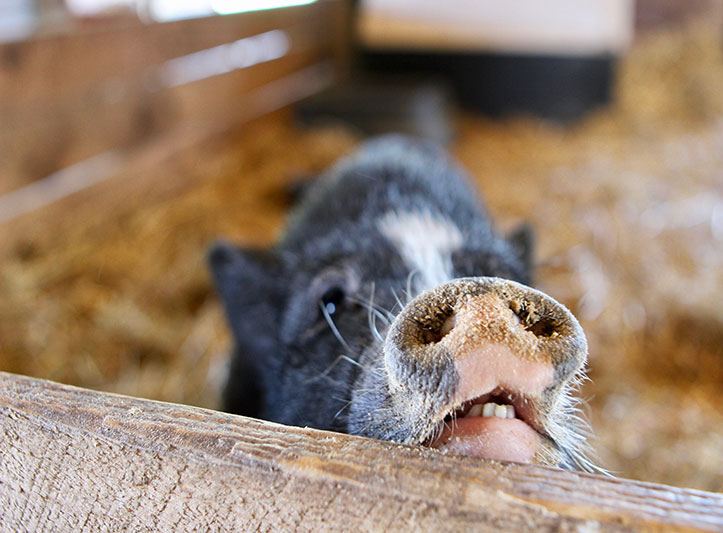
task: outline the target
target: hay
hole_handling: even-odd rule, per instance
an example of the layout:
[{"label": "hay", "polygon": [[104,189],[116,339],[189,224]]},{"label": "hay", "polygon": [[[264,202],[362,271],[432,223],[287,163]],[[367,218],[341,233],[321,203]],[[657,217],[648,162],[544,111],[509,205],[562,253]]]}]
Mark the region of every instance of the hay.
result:
[{"label": "hay", "polygon": [[[723,406],[720,393],[723,382],[723,135],[722,49],[718,30],[701,24],[647,36],[622,64],[617,104],[570,129],[528,120],[497,122],[462,116],[453,150],[476,178],[501,226],[509,228],[518,220],[531,220],[538,233],[539,286],[577,312],[590,338],[592,383],[585,387],[604,465],[625,476],[716,490],[723,490]],[[47,248],[24,250],[4,262],[0,277],[0,368],[99,389],[176,402],[215,406],[228,343],[224,320],[210,286],[203,255],[208,242],[220,235],[257,246],[275,239],[287,208],[281,191],[298,176],[316,173],[355,146],[356,138],[342,130],[295,131],[288,120],[273,119],[193,151],[168,172],[195,172],[204,184],[171,201],[143,208],[91,231],[69,233]]]},{"label": "hay", "polygon": [[496,124],[466,120],[456,153],[477,177],[497,217],[510,225],[514,217],[531,220],[538,233],[539,285],[567,303],[577,313],[590,339],[592,384],[585,387],[604,465],[626,476],[718,490],[723,489],[723,405],[720,394],[723,378],[723,102],[718,80],[723,79],[723,48],[718,30],[699,23],[677,32],[647,36],[621,66],[617,105],[570,130],[559,130],[531,122]]}]

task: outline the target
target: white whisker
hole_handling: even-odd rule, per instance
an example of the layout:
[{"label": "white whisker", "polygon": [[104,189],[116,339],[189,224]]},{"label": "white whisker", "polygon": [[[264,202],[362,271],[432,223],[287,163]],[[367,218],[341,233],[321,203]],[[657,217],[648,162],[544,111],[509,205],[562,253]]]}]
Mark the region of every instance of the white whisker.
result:
[{"label": "white whisker", "polygon": [[391,290],[392,294],[395,299],[397,304],[399,307],[400,311],[405,307],[403,303],[401,301],[395,289],[393,287]]},{"label": "white whisker", "polygon": [[324,304],[320,302],[320,308],[323,315],[332,332],[336,338],[348,351],[352,351],[349,345],[342,336],[330,315]]},{"label": "white whisker", "polygon": [[411,270],[407,278],[406,283],[406,291],[407,302],[411,301],[413,298],[412,285],[414,276],[418,273],[416,269],[413,270]]},{"label": "white whisker", "polygon": [[365,367],[365,366],[361,364],[357,361],[350,357],[346,355],[340,355],[339,358],[348,362],[362,369],[366,368]]},{"label": "white whisker", "polygon": [[374,301],[375,283],[372,281],[369,300],[368,313],[368,322],[370,330],[372,331],[375,337],[379,342],[383,342],[383,339],[377,328],[376,323],[377,314],[374,306],[373,299]]},{"label": "white whisker", "polygon": [[332,420],[336,421],[335,420],[341,415],[341,413],[345,410],[351,405],[352,401],[353,400],[349,400],[341,407],[334,416]]}]

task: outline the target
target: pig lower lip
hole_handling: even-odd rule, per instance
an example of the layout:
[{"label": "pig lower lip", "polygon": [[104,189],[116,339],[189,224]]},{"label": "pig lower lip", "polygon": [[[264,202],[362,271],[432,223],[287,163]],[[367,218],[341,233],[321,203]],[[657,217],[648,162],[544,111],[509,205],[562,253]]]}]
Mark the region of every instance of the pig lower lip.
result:
[{"label": "pig lower lip", "polygon": [[447,429],[431,446],[443,451],[463,455],[488,459],[526,463],[532,463],[541,440],[540,435],[521,419],[506,419],[494,417],[469,417],[455,420],[452,430]]}]

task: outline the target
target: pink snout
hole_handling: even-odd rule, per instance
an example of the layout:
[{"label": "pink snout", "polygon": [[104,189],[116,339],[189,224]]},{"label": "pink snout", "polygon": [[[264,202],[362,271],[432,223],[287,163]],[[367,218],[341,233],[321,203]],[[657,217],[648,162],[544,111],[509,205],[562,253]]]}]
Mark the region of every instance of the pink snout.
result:
[{"label": "pink snout", "polygon": [[447,420],[440,437],[429,444],[452,452],[493,459],[532,462],[544,437],[544,422],[556,394],[585,364],[587,349],[585,337],[576,319],[564,306],[543,293],[515,282],[494,278],[463,278],[440,286],[419,296],[409,303],[392,324],[385,343],[385,362],[391,390],[408,399],[410,416],[429,416],[430,409],[437,422]]}]

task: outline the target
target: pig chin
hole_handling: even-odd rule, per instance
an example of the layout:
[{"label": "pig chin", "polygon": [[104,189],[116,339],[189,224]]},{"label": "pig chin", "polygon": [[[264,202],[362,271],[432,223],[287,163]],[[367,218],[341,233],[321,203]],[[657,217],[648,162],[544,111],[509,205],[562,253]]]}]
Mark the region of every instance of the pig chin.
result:
[{"label": "pig chin", "polygon": [[503,419],[492,416],[488,418],[476,417],[468,420],[464,419],[456,421],[453,428],[444,431],[442,436],[430,445],[445,451],[463,455],[487,459],[525,463],[532,463],[541,445],[541,438],[529,425],[518,419]]}]

